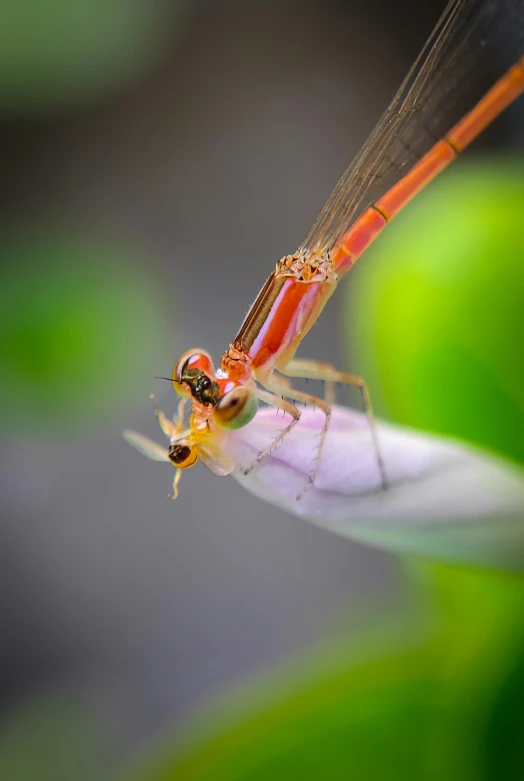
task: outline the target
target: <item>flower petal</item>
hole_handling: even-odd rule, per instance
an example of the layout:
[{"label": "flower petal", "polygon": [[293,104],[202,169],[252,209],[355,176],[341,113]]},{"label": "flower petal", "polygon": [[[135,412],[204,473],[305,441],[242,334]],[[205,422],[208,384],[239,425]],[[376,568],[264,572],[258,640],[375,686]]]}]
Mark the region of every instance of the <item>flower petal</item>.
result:
[{"label": "flower petal", "polygon": [[449,561],[524,570],[524,471],[500,458],[455,441],[377,421],[377,432],[388,481],[387,489],[382,491],[378,464],[366,418],[363,414],[335,406],[315,482],[301,497],[297,497],[309,478],[323,420],[322,413],[310,408],[303,410],[301,419],[290,435],[247,476],[244,472],[287,421],[270,408],[261,410],[252,423],[229,436],[227,451],[238,463],[234,475],[241,484],[254,494],[326,529],[389,549],[414,553]]}]

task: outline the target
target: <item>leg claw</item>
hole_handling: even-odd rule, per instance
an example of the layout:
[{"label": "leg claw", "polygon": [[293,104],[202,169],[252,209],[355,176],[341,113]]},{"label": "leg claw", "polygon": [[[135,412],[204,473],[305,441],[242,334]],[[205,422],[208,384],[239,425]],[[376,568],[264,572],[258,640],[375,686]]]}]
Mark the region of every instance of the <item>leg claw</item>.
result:
[{"label": "leg claw", "polygon": [[306,483],[295,497],[295,501],[300,501],[308,490],[314,485],[314,479],[309,479],[307,483]]}]

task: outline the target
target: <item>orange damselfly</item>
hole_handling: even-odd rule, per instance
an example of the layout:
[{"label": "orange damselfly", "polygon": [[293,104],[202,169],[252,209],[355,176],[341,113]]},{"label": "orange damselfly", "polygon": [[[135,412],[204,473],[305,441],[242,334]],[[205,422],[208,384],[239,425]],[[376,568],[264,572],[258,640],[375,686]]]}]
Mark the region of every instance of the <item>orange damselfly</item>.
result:
[{"label": "orange damselfly", "polygon": [[[176,423],[170,423],[157,408],[157,418],[169,441],[168,451],[130,431],[125,437],[142,453],[155,460],[170,460],[175,467],[174,495],[181,472],[201,459],[217,474],[228,474],[235,466],[220,446],[220,430],[241,428],[254,418],[260,400],[290,415],[291,420],[256,458],[249,472],[291,431],[301,417],[297,403],[313,404],[326,415],[308,485],[313,484],[330,420],[334,383],[353,385],[360,390],[369,421],[377,458],[377,481],[386,486],[385,471],[375,434],[368,392],[364,380],[317,361],[294,358],[298,346],[317,319],[338,282],[384,228],[412,198],[455,159],[524,89],[524,0],[451,0],[422,52],[362,150],[342,176],[298,251],[279,261],[249,311],[240,330],[215,370],[210,356],[203,350],[188,350],[176,361],[172,379],[176,391],[193,405],[187,428],[182,431],[183,403]],[[326,391],[323,400],[291,386],[291,378],[324,379]]]}]

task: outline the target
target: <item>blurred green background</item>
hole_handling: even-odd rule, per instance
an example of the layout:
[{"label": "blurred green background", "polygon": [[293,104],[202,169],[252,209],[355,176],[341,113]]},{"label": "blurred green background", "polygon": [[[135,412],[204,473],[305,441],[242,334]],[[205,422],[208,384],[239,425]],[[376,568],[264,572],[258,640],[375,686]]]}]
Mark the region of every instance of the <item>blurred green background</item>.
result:
[{"label": "blurred green background", "polygon": [[[228,344],[274,261],[297,246],[334,182],[368,135],[442,11],[442,3],[361,4],[356,0],[302,3],[178,2],[49,2],[6,5],[0,21],[0,149],[3,184],[0,206],[0,421],[2,429],[1,528],[0,777],[11,781],[221,779],[516,779],[523,776],[524,588],[520,578],[397,559],[306,525],[198,468],[184,476],[177,503],[167,502],[170,473],[140,459],[120,439],[124,426],[157,436],[148,394],[153,390],[168,413],[176,411],[171,387],[153,377],[170,374],[174,359],[189,346],[205,347],[217,357]],[[464,439],[518,461],[523,461],[522,334],[524,164],[521,157],[522,106],[516,105],[460,161],[402,214],[359,263],[308,339],[307,353],[365,375],[379,417]]]},{"label": "blurred green background", "polygon": [[473,154],[456,169],[445,173],[427,192],[422,193],[373,248],[368,262],[355,269],[359,281],[349,293],[347,331],[355,336],[353,348],[360,371],[374,387],[374,401],[378,414],[421,429],[460,437],[522,462],[524,458],[524,366],[520,359],[523,328],[524,273],[523,268],[524,225],[521,216],[524,203],[524,164],[517,156],[513,159],[492,155],[487,161]]},{"label": "blurred green background", "polygon": [[128,84],[152,64],[165,47],[171,45],[177,22],[187,3],[163,0],[84,0],[43,2],[39,0],[19,0],[19,2],[3,4],[0,29],[0,109],[3,114],[32,114],[36,116],[77,105],[84,107]]},{"label": "blurred green background", "polygon": [[130,248],[126,258],[122,246],[94,240],[91,236],[33,230],[27,225],[17,236],[5,236],[0,248],[3,279],[0,294],[0,351],[2,358],[0,369],[0,407],[3,426],[20,436],[41,433],[48,437],[67,438],[94,426],[100,426],[132,396],[131,388],[147,392],[147,379],[137,375],[127,355],[131,349],[145,355],[158,349],[165,336],[158,304],[162,293],[155,295],[146,273],[134,260]]}]

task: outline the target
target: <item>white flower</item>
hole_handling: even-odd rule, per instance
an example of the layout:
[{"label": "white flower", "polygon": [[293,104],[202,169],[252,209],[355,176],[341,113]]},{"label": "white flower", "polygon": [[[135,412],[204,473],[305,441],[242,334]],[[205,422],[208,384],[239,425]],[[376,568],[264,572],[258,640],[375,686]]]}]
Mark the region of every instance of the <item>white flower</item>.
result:
[{"label": "white flower", "polygon": [[283,418],[270,409],[261,409],[252,423],[228,436],[226,449],[237,465],[233,474],[246,489],[268,501],[333,532],[391,550],[418,554],[445,561],[511,569],[524,569],[524,471],[503,459],[459,442],[377,421],[377,432],[388,482],[387,490],[381,489],[380,474],[365,415],[334,406],[330,427],[314,484],[300,498],[296,498],[308,480],[322,423],[322,414],[310,408],[303,410],[301,419],[290,435],[248,475],[243,474],[283,424]]}]

